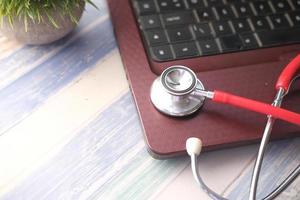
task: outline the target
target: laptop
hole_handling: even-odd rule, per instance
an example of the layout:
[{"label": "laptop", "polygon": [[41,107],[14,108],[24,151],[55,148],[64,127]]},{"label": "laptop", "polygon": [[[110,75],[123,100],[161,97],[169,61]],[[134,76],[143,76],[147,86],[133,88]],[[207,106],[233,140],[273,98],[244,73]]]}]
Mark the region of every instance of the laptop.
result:
[{"label": "laptop", "polygon": [[[206,101],[204,106],[196,113],[190,116],[182,118],[176,118],[164,115],[155,109],[150,100],[150,87],[155,78],[161,74],[164,69],[173,65],[183,65],[193,69],[206,88],[210,90],[217,89],[268,103],[272,102],[276,91],[274,87],[277,77],[283,68],[296,54],[300,53],[300,0],[108,0],[112,20],[121,55],[143,128],[146,144],[151,155],[156,158],[162,159],[185,154],[185,140],[191,136],[201,138],[206,151],[252,143],[260,140],[266,121],[266,116]],[[276,139],[299,135],[299,127],[277,120],[273,131],[272,138]],[[284,108],[299,112],[300,108],[298,102],[300,102],[299,87],[293,87],[283,105]]]}]

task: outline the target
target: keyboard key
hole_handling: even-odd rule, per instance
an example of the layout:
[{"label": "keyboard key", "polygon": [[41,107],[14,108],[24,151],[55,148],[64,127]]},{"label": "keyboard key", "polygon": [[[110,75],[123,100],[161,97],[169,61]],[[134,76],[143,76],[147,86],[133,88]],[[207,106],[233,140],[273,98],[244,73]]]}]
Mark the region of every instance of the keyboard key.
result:
[{"label": "keyboard key", "polygon": [[248,3],[238,3],[234,4],[234,6],[240,18],[241,17],[253,16],[254,14],[251,9]]},{"label": "keyboard key", "polygon": [[141,2],[136,2],[136,9],[138,13],[139,14],[141,15],[154,13],[156,12],[156,8],[154,2],[152,1],[139,1]]},{"label": "keyboard key", "polygon": [[190,43],[186,43],[174,44],[173,47],[175,54],[176,58],[185,58],[189,57],[198,56],[199,54],[198,49],[197,51],[197,47],[195,43],[196,42],[188,42]]},{"label": "keyboard key", "polygon": [[293,4],[296,9],[300,9],[300,0],[291,0]]},{"label": "keyboard key", "polygon": [[161,23],[159,17],[156,15],[148,15],[146,16],[141,16],[140,15],[139,20],[141,27],[141,29],[145,30],[146,29],[157,28],[161,26]]},{"label": "keyboard key", "polygon": [[197,10],[197,12],[200,22],[210,21],[212,20],[216,20],[216,18],[211,9],[209,8],[204,8],[206,9],[201,9]]},{"label": "keyboard key", "polygon": [[290,27],[289,23],[284,15],[274,15],[270,16],[270,19],[274,27],[274,29],[285,28],[286,28]]},{"label": "keyboard key", "polygon": [[217,36],[224,35],[226,35],[233,34],[233,33],[227,21],[223,21],[219,22],[214,22],[213,25],[215,31]]},{"label": "keyboard key", "polygon": [[237,35],[232,35],[228,36],[220,37],[220,41],[223,52],[234,51],[239,50],[243,48],[243,45],[240,39]]},{"label": "keyboard key", "polygon": [[207,0],[208,7],[211,7],[220,5],[224,5],[223,1],[221,0]]},{"label": "keyboard key", "polygon": [[259,37],[261,42],[262,42],[263,46],[271,46],[276,45],[289,44],[297,42],[300,42],[300,36],[299,38],[300,33],[300,29],[287,29],[289,30],[282,29],[278,29],[280,30],[268,31],[262,31],[257,33],[258,37]]},{"label": "keyboard key", "polygon": [[290,11],[291,9],[291,8],[288,2],[286,1],[288,0],[272,0],[271,2],[273,5],[277,13],[279,12],[283,12]]},{"label": "keyboard key", "polygon": [[204,2],[203,0],[187,0],[187,2],[190,8],[204,8],[205,7]]},{"label": "keyboard key", "polygon": [[245,19],[235,19],[237,20],[233,20],[232,23],[234,27],[236,32],[239,33],[250,32],[251,30],[251,29],[247,20]]},{"label": "keyboard key", "polygon": [[167,45],[165,46],[154,47],[150,48],[151,56],[154,60],[159,61],[164,61],[169,60],[174,58],[171,50],[170,46]]},{"label": "keyboard key", "polygon": [[215,40],[206,40],[202,41],[199,41],[199,45],[202,51],[203,56],[204,55],[208,55],[220,53],[218,46]]},{"label": "keyboard key", "polygon": [[294,26],[300,26],[300,11],[296,12],[289,13],[290,18],[292,21]]},{"label": "keyboard key", "polygon": [[252,3],[254,4],[253,5],[258,15],[264,15],[271,14],[272,12],[271,8],[267,1],[256,1]]},{"label": "keyboard key", "polygon": [[189,24],[194,22],[195,20],[195,19],[192,12],[175,12],[177,13],[163,14],[162,17],[163,21],[166,27],[167,26],[177,25],[184,24]]},{"label": "keyboard key", "polygon": [[240,37],[242,42],[245,49],[251,49],[259,47],[258,43],[256,39],[252,33],[247,33],[243,34],[240,34]]},{"label": "keyboard key", "polygon": [[269,30],[271,28],[267,20],[265,19],[267,18],[261,17],[252,17],[251,20],[252,23],[255,29],[255,30],[259,31],[264,30]]},{"label": "keyboard key", "polygon": [[242,1],[240,0],[225,0],[228,2],[226,3],[233,4],[238,3]]},{"label": "keyboard key", "polygon": [[167,31],[168,35],[171,41],[171,42],[175,42],[182,41],[191,40],[192,38],[191,32],[190,31],[188,27],[183,27],[185,28],[181,28],[167,29]]},{"label": "keyboard key", "polygon": [[145,47],[148,49],[149,57],[154,60],[159,61],[168,61],[193,57],[210,55],[247,50],[248,49],[258,49],[263,47],[280,46],[290,44],[300,43],[300,0],[131,0],[140,25],[141,32],[144,37]]},{"label": "keyboard key", "polygon": [[235,18],[235,17],[232,10],[230,6],[219,6],[217,7],[216,8],[216,12],[217,12],[220,19],[220,20],[231,19]]},{"label": "keyboard key", "polygon": [[162,30],[149,30],[144,33],[145,35],[146,41],[147,39],[148,45],[149,43],[151,47],[152,46],[159,44],[164,44],[168,43],[166,35],[164,31]]},{"label": "keyboard key", "polygon": [[191,25],[191,28],[194,33],[197,39],[198,38],[208,37],[212,35],[212,32],[210,26],[209,27],[208,23],[202,23],[198,24],[195,24]]},{"label": "keyboard key", "polygon": [[185,6],[183,0],[159,0],[157,1],[160,11],[162,12],[169,11],[180,10],[184,10],[185,8]]}]

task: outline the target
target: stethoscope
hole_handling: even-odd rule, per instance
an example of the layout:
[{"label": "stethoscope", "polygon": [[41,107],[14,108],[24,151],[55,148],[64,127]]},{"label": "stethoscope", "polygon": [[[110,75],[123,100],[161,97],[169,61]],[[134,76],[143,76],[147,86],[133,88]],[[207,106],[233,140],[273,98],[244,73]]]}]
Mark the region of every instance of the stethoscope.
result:
[{"label": "stethoscope", "polygon": [[[251,180],[249,200],[256,200],[257,184],[266,147],[269,140],[273,125],[276,119],[280,119],[300,126],[300,114],[295,113],[281,108],[281,104],[284,97],[288,92],[293,82],[300,78],[300,75],[294,76],[300,69],[300,54],[288,64],[281,73],[277,81],[276,86],[277,93],[271,105],[220,91],[207,91],[194,72],[190,69],[184,66],[172,66],[164,70],[160,76],[155,79],[152,85],[150,94],[151,100],[156,109],[167,115],[177,117],[186,116],[194,113],[202,107],[206,98],[219,103],[227,104],[233,106],[267,115],[268,118],[260,145]],[[195,180],[198,184],[212,199],[219,200],[227,200],[212,190],[205,184],[200,175],[198,168],[198,160],[202,147],[202,141],[198,138],[193,137],[186,140],[186,150],[191,159],[191,166]],[[300,164],[280,185],[263,199],[268,200],[273,199],[283,191],[300,173]]]}]

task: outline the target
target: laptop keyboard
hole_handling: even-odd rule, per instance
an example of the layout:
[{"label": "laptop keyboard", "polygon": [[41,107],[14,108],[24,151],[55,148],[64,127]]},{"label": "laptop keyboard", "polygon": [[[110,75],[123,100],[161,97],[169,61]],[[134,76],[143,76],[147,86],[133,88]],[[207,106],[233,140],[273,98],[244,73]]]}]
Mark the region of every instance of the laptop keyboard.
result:
[{"label": "laptop keyboard", "polygon": [[282,45],[300,43],[300,0],[199,0],[132,0],[133,5],[144,43],[150,58],[156,61],[168,61],[187,58],[221,54]]}]

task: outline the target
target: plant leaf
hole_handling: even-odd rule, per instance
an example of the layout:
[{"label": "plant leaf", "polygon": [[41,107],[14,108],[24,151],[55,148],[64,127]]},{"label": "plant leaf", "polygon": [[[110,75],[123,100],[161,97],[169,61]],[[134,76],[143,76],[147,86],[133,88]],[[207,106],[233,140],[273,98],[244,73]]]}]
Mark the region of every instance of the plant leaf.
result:
[{"label": "plant leaf", "polygon": [[84,2],[90,4],[97,9],[99,8],[94,4],[92,0],[0,0],[0,25],[2,24],[5,17],[13,28],[13,23],[14,19],[23,20],[25,25],[25,29],[28,29],[28,24],[29,20],[40,23],[46,21],[43,17],[47,18],[52,25],[56,28],[59,28],[59,26],[55,20],[53,15],[54,11],[59,11],[64,17],[67,16],[74,22],[78,23],[78,19],[74,15],[74,8],[78,8]]}]

